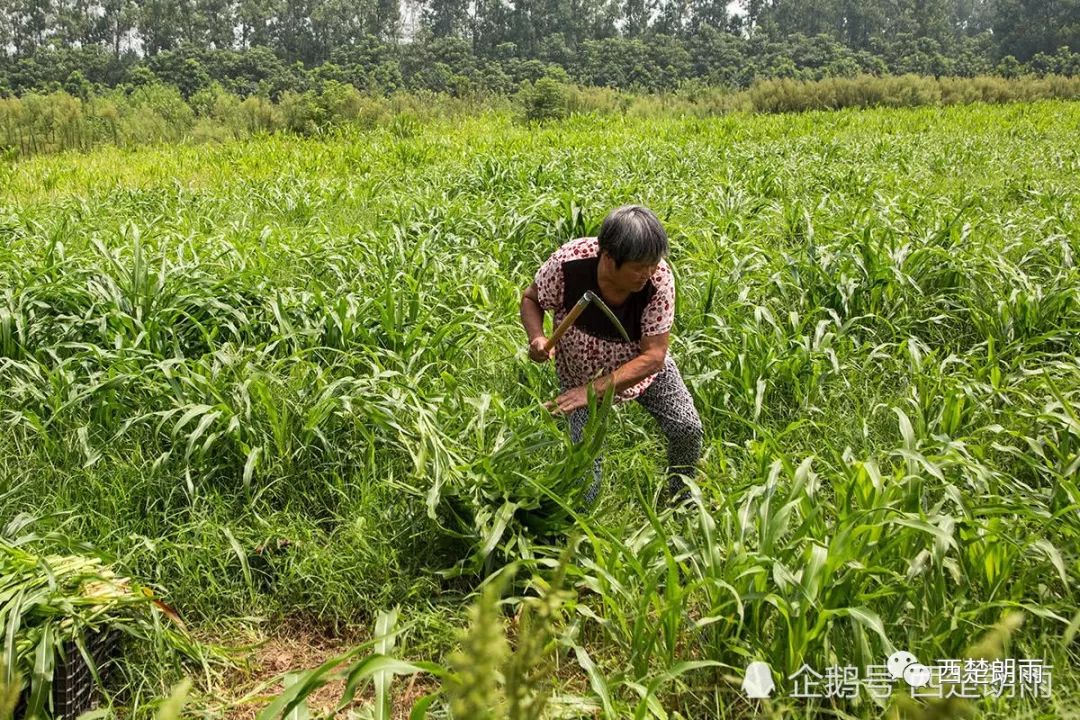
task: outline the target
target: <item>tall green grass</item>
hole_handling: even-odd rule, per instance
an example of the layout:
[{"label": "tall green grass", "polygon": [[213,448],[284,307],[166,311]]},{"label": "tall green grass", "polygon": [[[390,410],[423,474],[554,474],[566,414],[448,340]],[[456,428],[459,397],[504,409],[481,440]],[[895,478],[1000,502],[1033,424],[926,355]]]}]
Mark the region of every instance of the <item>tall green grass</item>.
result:
[{"label": "tall green grass", "polygon": [[[738,717],[754,710],[738,691],[738,678],[750,660],[767,660],[781,680],[799,667],[880,663],[895,647],[925,658],[954,658],[1015,610],[1025,618],[1007,648],[1012,657],[1043,657],[1055,667],[1053,698],[984,702],[983,710],[1006,718],[1059,712],[1075,703],[1080,445],[1077,107],[1073,102],[702,118],[575,117],[539,129],[516,126],[502,114],[343,132],[332,140],[267,138],[200,147],[116,150],[8,163],[0,173],[0,522],[27,512],[37,532],[59,531],[115,555],[126,572],[171,590],[168,600],[209,634],[247,626],[253,617],[296,618],[322,627],[373,626],[383,612],[400,606],[397,657],[449,664],[470,596],[487,574],[516,559],[543,577],[571,525],[585,535],[565,574],[578,594],[554,632],[556,696],[613,717]],[[706,424],[706,452],[693,503],[683,511],[656,513],[663,450],[649,418],[637,406],[621,407],[590,428],[591,445],[571,448],[564,427],[539,408],[557,391],[552,370],[527,361],[515,312],[521,290],[558,242],[595,231],[607,209],[631,200],[652,206],[670,230],[679,292],[673,350]],[[607,480],[600,506],[585,517],[575,511],[574,488],[602,443]],[[177,677],[150,670],[117,697],[141,710],[147,695],[167,696]],[[780,697],[772,712],[809,715],[834,709]],[[873,718],[887,711],[863,698],[842,711]],[[205,686],[188,701],[207,703]]]}]

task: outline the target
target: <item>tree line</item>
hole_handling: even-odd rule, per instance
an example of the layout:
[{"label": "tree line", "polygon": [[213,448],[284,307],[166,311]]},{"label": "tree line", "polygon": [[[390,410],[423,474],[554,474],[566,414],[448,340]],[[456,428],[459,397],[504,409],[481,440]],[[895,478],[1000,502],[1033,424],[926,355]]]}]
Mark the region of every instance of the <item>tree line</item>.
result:
[{"label": "tree line", "polygon": [[724,0],[406,0],[403,6],[396,0],[0,0],[0,95],[63,90],[82,98],[103,88],[144,85],[156,81],[176,86],[186,98],[216,82],[229,92],[277,97],[286,90],[305,92],[327,81],[348,83],[364,91],[430,90],[458,95],[474,91],[508,92],[544,76],[590,85],[652,91],[672,89],[688,80],[737,90],[764,78],[813,79],[909,73],[937,76],[1080,74],[1080,0],[745,0],[735,13]]}]

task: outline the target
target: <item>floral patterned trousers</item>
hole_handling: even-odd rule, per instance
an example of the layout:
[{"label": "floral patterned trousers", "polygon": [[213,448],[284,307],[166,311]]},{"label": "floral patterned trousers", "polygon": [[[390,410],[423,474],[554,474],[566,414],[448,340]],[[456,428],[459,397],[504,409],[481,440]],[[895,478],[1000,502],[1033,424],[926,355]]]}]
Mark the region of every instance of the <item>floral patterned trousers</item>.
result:
[{"label": "floral patterned trousers", "polygon": [[[664,368],[644,392],[636,399],[657,421],[667,440],[668,467],[667,472],[667,491],[669,499],[675,499],[683,484],[681,478],[693,475],[694,467],[702,452],[703,431],[702,424],[690,394],[670,353],[665,360]],[[580,408],[569,415],[571,439],[575,442],[580,442],[588,417],[588,408]],[[585,494],[586,503],[592,505],[600,493],[602,456],[598,456],[594,463],[593,480]]]}]

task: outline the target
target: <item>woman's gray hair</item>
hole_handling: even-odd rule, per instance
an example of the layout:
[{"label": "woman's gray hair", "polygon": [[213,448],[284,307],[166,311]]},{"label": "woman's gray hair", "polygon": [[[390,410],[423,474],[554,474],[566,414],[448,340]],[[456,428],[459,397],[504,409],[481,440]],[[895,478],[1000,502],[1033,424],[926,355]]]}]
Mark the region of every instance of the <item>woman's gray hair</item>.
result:
[{"label": "woman's gray hair", "polygon": [[669,249],[667,234],[656,215],[647,208],[639,205],[626,205],[611,211],[603,221],[598,237],[599,248],[611,256],[618,268],[625,262],[656,262],[667,256]]}]

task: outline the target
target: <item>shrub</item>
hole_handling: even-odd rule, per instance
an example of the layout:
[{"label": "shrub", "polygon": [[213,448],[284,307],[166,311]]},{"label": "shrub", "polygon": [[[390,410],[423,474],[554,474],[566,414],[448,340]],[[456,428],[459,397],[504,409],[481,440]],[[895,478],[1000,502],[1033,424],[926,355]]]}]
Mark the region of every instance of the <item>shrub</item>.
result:
[{"label": "shrub", "polygon": [[215,122],[207,118],[200,118],[196,122],[191,131],[191,139],[195,142],[200,143],[215,142],[220,143],[232,138],[233,136],[228,127]]},{"label": "shrub", "polygon": [[605,87],[569,87],[567,93],[567,108],[570,113],[584,113],[595,112],[599,114],[612,114],[625,112],[632,100],[631,96],[616,89]]},{"label": "shrub", "polygon": [[324,83],[318,99],[321,119],[323,123],[334,125],[349,122],[357,119],[363,110],[364,100],[360,93],[352,85],[330,80]]},{"label": "shrub", "polygon": [[540,121],[564,118],[568,113],[568,92],[566,86],[551,77],[543,77],[532,83],[523,83],[518,96],[521,103],[525,120],[530,121]]},{"label": "shrub", "polygon": [[153,83],[139,88],[132,93],[131,100],[133,106],[140,109],[144,109],[161,118],[167,129],[164,136],[179,138],[194,124],[194,113],[176,88],[158,83]]},{"label": "shrub", "polygon": [[885,90],[881,104],[892,107],[912,107],[924,105],[935,105],[940,103],[941,95],[936,79],[922,77],[915,75],[904,75],[899,77],[884,78]]},{"label": "shrub", "polygon": [[265,98],[258,96],[250,96],[237,105],[235,116],[240,127],[249,133],[254,134],[262,132],[272,132],[280,128],[284,123],[283,113],[280,107],[276,107]]},{"label": "shrub", "polygon": [[226,91],[220,83],[214,82],[208,86],[197,91],[188,99],[188,103],[197,117],[216,117],[221,120],[223,109],[235,107],[239,101],[236,96]]},{"label": "shrub", "polygon": [[110,142],[118,146],[121,142],[120,125],[120,112],[116,103],[112,99],[99,97],[91,100],[87,107],[88,120],[93,130],[95,141]]},{"label": "shrub", "polygon": [[88,99],[92,91],[92,86],[80,70],[74,70],[69,75],[64,84],[64,90],[71,95],[79,98],[84,101]]},{"label": "shrub", "polygon": [[287,90],[282,94],[279,105],[285,129],[295,133],[307,135],[315,134],[319,129],[321,112],[317,96],[311,91],[300,93]]},{"label": "shrub", "polygon": [[996,68],[996,72],[1003,77],[1008,78],[1012,78],[1018,76],[1021,72],[1022,68],[1020,63],[1014,55],[1005,55],[998,64]]},{"label": "shrub", "polygon": [[748,94],[749,103],[755,111],[768,113],[793,112],[817,109],[837,109],[847,107],[907,107],[942,104],[943,96],[955,99],[964,87],[955,78],[945,89],[936,79],[911,75],[879,78],[863,75],[855,78],[827,78],[817,82],[786,79],[759,81],[752,86]]}]

